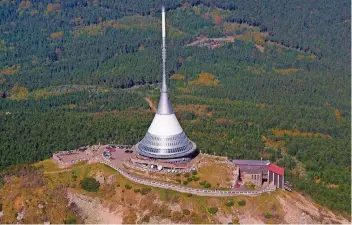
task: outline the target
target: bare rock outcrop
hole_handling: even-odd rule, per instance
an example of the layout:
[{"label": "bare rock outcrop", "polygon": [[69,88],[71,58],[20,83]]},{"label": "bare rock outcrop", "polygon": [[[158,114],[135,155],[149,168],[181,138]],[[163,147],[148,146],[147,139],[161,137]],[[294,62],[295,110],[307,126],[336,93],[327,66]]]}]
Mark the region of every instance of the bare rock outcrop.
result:
[{"label": "bare rock outcrop", "polygon": [[110,211],[110,208],[104,207],[99,198],[94,198],[68,191],[69,204],[74,203],[76,204],[76,207],[80,209],[80,216],[84,221],[84,223],[97,224],[121,224],[123,221],[123,207],[117,207],[115,211]]}]

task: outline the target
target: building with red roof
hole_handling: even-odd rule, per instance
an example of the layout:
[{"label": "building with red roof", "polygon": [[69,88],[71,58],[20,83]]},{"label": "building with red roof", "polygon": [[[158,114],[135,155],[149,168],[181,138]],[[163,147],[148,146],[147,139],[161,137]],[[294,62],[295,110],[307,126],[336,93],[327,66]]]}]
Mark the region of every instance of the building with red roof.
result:
[{"label": "building with red roof", "polygon": [[280,175],[284,175],[284,168],[282,168],[272,163],[271,162],[268,168],[268,170],[272,172]]},{"label": "building with red roof", "polygon": [[274,164],[267,160],[263,161],[264,160],[238,160],[236,159],[231,161],[239,168],[239,176],[240,180],[244,183],[248,182],[258,185],[256,186],[261,186],[263,182],[268,182],[274,184],[277,188],[284,189],[284,168],[278,166]]},{"label": "building with red roof", "polygon": [[270,163],[270,164],[268,167],[268,181],[271,182],[279,188],[284,189],[284,168],[278,166],[272,163]]}]

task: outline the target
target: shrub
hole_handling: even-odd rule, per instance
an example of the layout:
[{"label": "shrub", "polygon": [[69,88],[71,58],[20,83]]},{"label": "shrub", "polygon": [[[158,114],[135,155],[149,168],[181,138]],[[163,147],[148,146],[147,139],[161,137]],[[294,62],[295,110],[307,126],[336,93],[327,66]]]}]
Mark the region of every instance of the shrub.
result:
[{"label": "shrub", "polygon": [[255,190],[256,189],[256,185],[250,182],[247,182],[243,185],[249,190]]},{"label": "shrub", "polygon": [[72,175],[72,180],[75,181],[77,180],[77,176],[76,175]]},{"label": "shrub", "polygon": [[65,220],[64,219],[64,224],[76,224],[77,223],[76,219],[72,218],[69,219]]},{"label": "shrub", "polygon": [[212,207],[208,209],[208,212],[212,214],[216,214],[218,212],[218,208],[216,207]]},{"label": "shrub", "polygon": [[186,209],[183,209],[183,214],[186,215],[190,215],[190,210]]},{"label": "shrub", "polygon": [[194,177],[193,180],[195,181],[199,181],[200,179],[200,177]]},{"label": "shrub", "polygon": [[134,189],[135,194],[136,193],[140,192],[140,189]]},{"label": "shrub", "polygon": [[133,187],[128,184],[125,184],[125,188],[129,190],[129,189],[133,189],[131,188]]},{"label": "shrub", "polygon": [[191,176],[189,175],[191,174],[187,173],[183,175],[185,176],[183,177],[187,177],[186,178]]},{"label": "shrub", "polygon": [[264,217],[268,219],[272,218],[272,214],[268,213],[266,213],[265,212]]},{"label": "shrub", "polygon": [[192,177],[188,177],[187,180],[189,182],[190,182],[194,179]]},{"label": "shrub", "polygon": [[180,184],[181,184],[181,180],[177,179],[176,181]]},{"label": "shrub", "polygon": [[201,185],[205,185],[206,181],[202,181],[198,183]]},{"label": "shrub", "polygon": [[150,219],[150,216],[149,215],[145,215],[142,219],[142,223],[149,223]]},{"label": "shrub", "polygon": [[238,205],[241,206],[245,206],[246,205],[246,201],[244,200],[242,200],[238,202]]},{"label": "shrub", "polygon": [[185,196],[190,197],[193,195],[189,193]]},{"label": "shrub", "polygon": [[87,191],[92,192],[97,192],[99,190],[100,184],[95,178],[91,177],[85,177],[80,183],[81,188]]},{"label": "shrub", "polygon": [[176,175],[177,177],[181,176],[181,174],[177,173]]},{"label": "shrub", "polygon": [[198,174],[197,171],[193,171],[192,174],[193,175],[197,175]]},{"label": "shrub", "polygon": [[204,186],[204,188],[210,188],[211,186],[211,184],[209,183],[205,183]]},{"label": "shrub", "polygon": [[234,200],[230,200],[230,201],[224,204],[228,207],[232,207],[234,204],[235,203]]},{"label": "shrub", "polygon": [[144,195],[148,194],[151,190],[151,188],[149,187],[144,187],[146,188],[142,188],[141,193],[143,195]]},{"label": "shrub", "polygon": [[183,216],[182,212],[176,211],[177,212],[172,212],[171,217],[172,220],[174,221],[178,221],[182,219],[183,217]]},{"label": "shrub", "polygon": [[183,185],[187,185],[188,183],[188,181],[183,181]]}]

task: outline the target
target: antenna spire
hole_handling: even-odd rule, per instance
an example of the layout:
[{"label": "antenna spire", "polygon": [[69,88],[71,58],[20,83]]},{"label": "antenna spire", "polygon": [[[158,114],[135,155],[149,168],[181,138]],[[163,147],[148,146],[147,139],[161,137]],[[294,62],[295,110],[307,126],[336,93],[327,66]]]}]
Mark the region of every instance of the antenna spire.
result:
[{"label": "antenna spire", "polygon": [[165,66],[166,62],[166,33],[165,12],[165,8],[166,7],[162,6],[162,85],[161,92],[167,92],[166,74],[166,70]]},{"label": "antenna spire", "polygon": [[157,114],[162,115],[174,114],[171,104],[168,94],[168,90],[166,80],[166,73],[165,69],[166,59],[166,38],[165,13],[165,9],[163,5],[162,8],[162,62],[162,70],[163,68],[162,75],[162,82],[161,93],[159,102],[158,107]]}]

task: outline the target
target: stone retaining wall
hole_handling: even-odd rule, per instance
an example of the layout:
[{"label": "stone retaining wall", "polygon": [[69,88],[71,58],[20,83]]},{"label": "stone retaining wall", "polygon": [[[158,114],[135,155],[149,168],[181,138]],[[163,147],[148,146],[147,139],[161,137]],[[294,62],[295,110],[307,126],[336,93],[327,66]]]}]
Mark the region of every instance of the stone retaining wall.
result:
[{"label": "stone retaining wall", "polygon": [[82,161],[86,161],[89,160],[88,156],[86,156],[83,158],[75,160],[74,160],[73,164],[72,162],[66,162],[62,161],[59,155],[68,155],[78,151],[79,150],[70,150],[68,151],[62,151],[54,153],[52,159],[58,163],[59,168],[65,168],[69,166],[77,163]]}]

